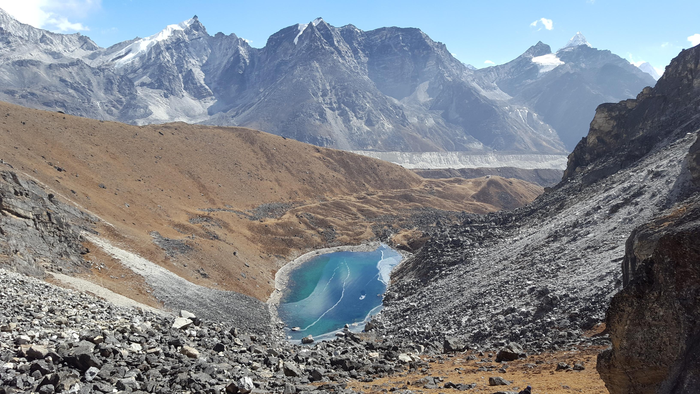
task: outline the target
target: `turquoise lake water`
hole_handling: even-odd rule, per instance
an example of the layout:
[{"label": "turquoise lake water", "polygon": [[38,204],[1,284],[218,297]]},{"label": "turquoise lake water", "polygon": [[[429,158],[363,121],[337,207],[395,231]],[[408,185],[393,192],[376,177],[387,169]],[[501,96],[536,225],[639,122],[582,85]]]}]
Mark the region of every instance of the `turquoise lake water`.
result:
[{"label": "turquoise lake water", "polygon": [[[379,312],[382,304],[382,297],[388,283],[391,270],[401,261],[402,257],[399,253],[385,245],[381,245],[377,250],[370,252],[336,252],[317,256],[301,265],[290,273],[288,284],[278,307],[278,314],[287,327],[286,331],[291,340],[299,340],[308,335],[312,335],[316,338],[323,338],[324,334],[332,335],[346,324],[354,325],[355,330],[360,330],[371,316]],[[291,327],[299,327],[300,331],[290,331]]]}]

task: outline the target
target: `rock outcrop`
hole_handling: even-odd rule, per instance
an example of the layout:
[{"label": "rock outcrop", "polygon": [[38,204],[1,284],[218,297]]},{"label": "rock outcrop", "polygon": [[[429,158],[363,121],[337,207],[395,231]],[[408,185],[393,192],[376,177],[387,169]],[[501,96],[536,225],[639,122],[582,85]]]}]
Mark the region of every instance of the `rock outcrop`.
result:
[{"label": "rock outcrop", "polygon": [[571,179],[576,173],[587,172],[586,182],[591,183],[633,163],[651,151],[658,143],[667,138],[673,133],[678,133],[679,128],[692,132],[696,131],[700,85],[700,52],[695,47],[681,52],[672,62],[654,88],[646,88],[634,99],[599,106],[590,128],[589,135],[580,141],[570,156],[564,175],[564,180]]},{"label": "rock outcrop", "polygon": [[605,320],[613,347],[599,355],[597,368],[611,394],[654,393],[685,393],[696,392],[700,382],[700,200],[676,207],[653,221],[635,230],[628,240],[623,265],[624,289],[613,298]]},{"label": "rock outcrop", "polygon": [[81,256],[88,251],[82,244],[81,231],[92,231],[96,218],[60,201],[56,196],[47,192],[35,182],[19,176],[14,171],[4,170],[0,172],[0,266],[38,277],[43,277],[45,268],[70,273],[85,271],[89,267]]},{"label": "rock outcrop", "polygon": [[[684,163],[686,167],[682,177],[677,183],[684,185],[677,195],[689,197],[649,222],[635,229],[627,240],[625,257],[622,262],[623,290],[613,297],[606,316],[606,324],[613,347],[599,355],[597,368],[611,394],[656,393],[662,394],[696,392],[700,382],[700,287],[700,138],[690,148]],[[670,93],[673,88],[679,91],[682,100],[692,103],[698,103],[697,94],[700,89],[698,70],[700,50],[685,51],[669,67],[683,77],[671,84],[665,81],[660,87]],[[691,107],[689,113],[698,117],[698,109]]]}]

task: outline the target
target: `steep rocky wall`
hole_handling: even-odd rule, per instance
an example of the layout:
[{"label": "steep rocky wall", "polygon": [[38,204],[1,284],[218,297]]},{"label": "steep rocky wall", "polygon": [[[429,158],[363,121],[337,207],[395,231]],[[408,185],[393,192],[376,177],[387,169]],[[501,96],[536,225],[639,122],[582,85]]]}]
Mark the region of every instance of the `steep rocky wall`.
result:
[{"label": "steep rocky wall", "polygon": [[578,173],[586,172],[585,183],[590,184],[631,164],[650,152],[661,141],[670,136],[671,132],[693,131],[697,129],[700,82],[700,47],[695,47],[681,52],[671,63],[663,76],[654,88],[646,88],[634,99],[600,105],[591,123],[588,136],[580,141],[569,157],[567,167],[564,174],[564,180],[571,179]]},{"label": "steep rocky wall", "polygon": [[613,298],[606,319],[613,348],[599,355],[597,368],[611,394],[654,393],[684,393],[697,392],[700,382],[700,198],[691,203],[683,205],[634,231],[627,242],[623,270],[625,288]]},{"label": "steep rocky wall", "polygon": [[97,219],[77,209],[61,202],[52,194],[47,192],[35,182],[24,178],[11,171],[0,171],[0,266],[36,277],[43,277],[46,269],[68,272],[78,272],[87,268],[81,255],[88,252],[82,244],[80,232],[84,230],[90,231]]},{"label": "steep rocky wall", "polygon": [[691,147],[689,151],[688,162],[688,169],[690,173],[693,184],[698,188],[700,188],[700,137]]}]

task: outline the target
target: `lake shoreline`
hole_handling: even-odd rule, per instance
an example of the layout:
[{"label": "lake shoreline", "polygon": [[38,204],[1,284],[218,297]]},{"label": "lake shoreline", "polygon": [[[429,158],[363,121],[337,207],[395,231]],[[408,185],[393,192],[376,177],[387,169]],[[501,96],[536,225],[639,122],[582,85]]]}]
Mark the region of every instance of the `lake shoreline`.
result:
[{"label": "lake shoreline", "polygon": [[[280,303],[283,294],[288,284],[290,273],[301,265],[318,256],[336,252],[370,252],[374,251],[381,246],[381,242],[375,241],[357,245],[350,245],[333,247],[314,250],[304,254],[298,257],[284,265],[278,270],[275,276],[275,289],[269,297],[267,303],[270,313],[273,326],[273,332],[279,333],[281,338],[288,340],[284,334],[284,327],[286,326],[279,317],[277,309]],[[403,260],[404,261],[406,256],[402,252]]]}]

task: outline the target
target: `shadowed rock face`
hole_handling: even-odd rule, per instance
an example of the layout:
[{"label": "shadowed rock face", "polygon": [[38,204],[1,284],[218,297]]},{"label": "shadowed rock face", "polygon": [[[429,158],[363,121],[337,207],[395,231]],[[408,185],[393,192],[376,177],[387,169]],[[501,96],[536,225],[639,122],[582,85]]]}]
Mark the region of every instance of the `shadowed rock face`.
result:
[{"label": "shadowed rock face", "polygon": [[613,348],[604,352],[599,356],[597,369],[612,394],[633,393],[687,393],[696,392],[700,379],[700,205],[697,200],[693,205],[681,207],[634,231],[627,243],[627,251],[623,264],[625,288],[613,298],[606,319]]}]

